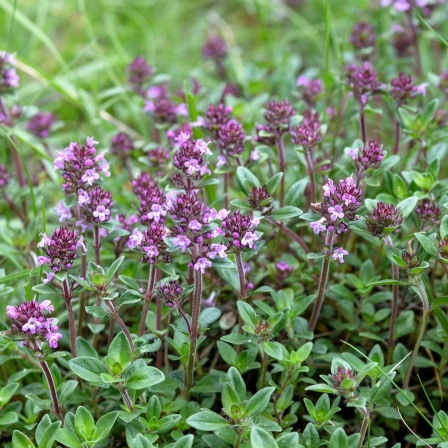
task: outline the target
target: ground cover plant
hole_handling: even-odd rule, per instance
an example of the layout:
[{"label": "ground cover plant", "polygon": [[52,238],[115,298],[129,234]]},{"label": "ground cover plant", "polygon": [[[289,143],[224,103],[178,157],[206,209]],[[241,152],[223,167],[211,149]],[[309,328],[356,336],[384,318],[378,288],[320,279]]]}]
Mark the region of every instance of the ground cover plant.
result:
[{"label": "ground cover plant", "polygon": [[448,236],[447,127],[448,63],[445,30],[448,8],[443,0],[322,1],[136,2],[12,2],[0,1],[3,42],[0,51],[0,368],[0,446],[17,448],[150,447],[332,448],[448,446],[446,402],[448,351]]}]

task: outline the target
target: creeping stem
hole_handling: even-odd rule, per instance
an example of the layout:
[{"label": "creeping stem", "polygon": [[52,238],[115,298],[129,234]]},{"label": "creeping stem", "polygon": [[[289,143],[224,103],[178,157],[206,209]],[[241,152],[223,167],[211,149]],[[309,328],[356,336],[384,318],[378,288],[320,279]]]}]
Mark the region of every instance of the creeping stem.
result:
[{"label": "creeping stem", "polygon": [[314,331],[317,323],[324,300],[325,292],[329,274],[330,260],[332,249],[334,234],[327,230],[326,232],[325,243],[326,249],[328,253],[323,260],[320,278],[318,288],[318,292],[316,300],[310,321],[309,328],[310,331]]},{"label": "creeping stem", "polygon": [[422,301],[422,307],[423,313],[418,335],[410,360],[403,384],[403,389],[407,389],[409,384],[413,368],[423,337],[426,332],[427,325],[430,311],[429,303],[424,284],[419,280],[416,286]]},{"label": "creeping stem", "polygon": [[365,438],[367,430],[369,425],[370,419],[370,411],[366,409],[362,411],[360,408],[361,415],[362,414],[363,415],[363,419],[360,430],[360,436],[357,448],[362,448]]},{"label": "creeping stem", "polygon": [[117,312],[114,305],[111,300],[105,300],[107,306],[109,310],[111,316],[117,323],[120,327],[124,333],[129,343],[131,350],[132,353],[136,352],[135,351],[135,347],[131,336],[129,331],[127,327]]},{"label": "creeping stem", "polygon": [[125,401],[126,406],[132,411],[133,409],[133,407],[131,399],[127,390],[125,389],[123,389],[120,391],[124,401]]},{"label": "creeping stem", "polygon": [[279,161],[279,166],[280,170],[283,174],[280,183],[280,194],[279,203],[282,208],[284,200],[285,180],[285,170],[286,166],[285,161],[285,148],[282,133],[276,133],[276,144],[278,149]]},{"label": "creeping stem", "polygon": [[365,145],[367,139],[366,130],[365,114],[363,105],[360,105],[360,124],[362,141]]},{"label": "creeping stem", "polygon": [[[242,259],[241,252],[237,251],[235,254],[235,262],[236,262],[239,279],[240,290],[239,293],[239,299],[245,301],[247,297],[246,281],[245,276],[244,268]],[[243,332],[242,328],[243,322],[241,315],[239,315],[238,321],[239,333],[242,334]]]}]

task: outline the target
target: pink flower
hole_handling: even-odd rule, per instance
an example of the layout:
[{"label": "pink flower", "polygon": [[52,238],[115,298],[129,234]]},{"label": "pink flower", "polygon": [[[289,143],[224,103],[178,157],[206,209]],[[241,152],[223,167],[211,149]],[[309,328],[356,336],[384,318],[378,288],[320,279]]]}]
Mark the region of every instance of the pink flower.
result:
[{"label": "pink flower", "polygon": [[51,348],[57,348],[58,346],[58,340],[63,337],[61,333],[54,333],[50,331],[46,335],[46,337]]},{"label": "pink flower", "polygon": [[258,240],[259,238],[260,237],[256,234],[252,232],[246,232],[246,233],[242,239],[241,242],[242,245],[245,246],[247,245],[249,248],[253,248],[254,246],[254,242]]},{"label": "pink flower", "polygon": [[202,224],[200,224],[197,220],[193,220],[189,222],[188,227],[192,230],[200,230],[202,228]]},{"label": "pink flower", "polygon": [[335,192],[336,188],[332,179],[329,179],[327,183],[322,187],[324,191],[324,194],[322,194],[326,197],[329,197]]},{"label": "pink flower", "polygon": [[16,319],[19,315],[19,313],[16,307],[14,306],[9,305],[6,307],[7,315],[8,317],[12,319]]},{"label": "pink flower", "polygon": [[206,258],[199,258],[194,265],[194,269],[196,270],[200,270],[203,275],[205,273],[205,269],[212,266],[212,262]]},{"label": "pink flower", "polygon": [[37,261],[37,266],[40,266],[44,264],[47,264],[51,263],[51,259],[47,257],[43,256],[38,256]]},{"label": "pink flower", "polygon": [[47,278],[43,279],[43,283],[51,283],[52,280],[54,276],[54,272],[48,272],[46,277]]},{"label": "pink flower", "polygon": [[76,245],[76,247],[81,247],[83,251],[83,252],[87,252],[87,249],[83,241],[83,236],[81,236]]},{"label": "pink flower", "polygon": [[344,214],[341,206],[339,205],[335,205],[334,207],[330,207],[328,208],[328,212],[331,213],[331,219],[334,221],[338,219],[342,219],[344,216]]},{"label": "pink flower", "polygon": [[50,244],[51,243],[51,239],[44,233],[45,234],[41,234],[42,238],[42,239],[37,245],[37,247],[42,248],[46,245]]},{"label": "pink flower", "polygon": [[56,212],[59,217],[59,222],[62,222],[66,220],[70,220],[72,217],[71,210],[65,206],[64,201],[59,201],[56,207]]},{"label": "pink flower", "polygon": [[39,304],[39,309],[40,307],[41,311],[45,310],[51,313],[52,312],[54,311],[54,307],[51,302],[50,300],[45,300]]},{"label": "pink flower", "polygon": [[342,248],[338,248],[333,251],[332,258],[335,260],[339,260],[340,263],[343,263],[344,261],[343,257],[349,254],[348,253],[348,252]]},{"label": "pink flower", "polygon": [[211,251],[207,253],[207,256],[212,259],[219,255],[220,258],[226,258],[227,256],[226,252],[227,248],[227,246],[226,245],[218,244],[212,244],[211,247]]},{"label": "pink flower", "polygon": [[175,138],[176,144],[176,145],[180,146],[181,145],[186,141],[190,139],[190,134],[182,132],[181,131],[177,138]]},{"label": "pink flower", "polygon": [[259,151],[255,149],[251,151],[249,158],[250,161],[255,161],[259,160],[260,156],[259,155]]},{"label": "pink flower", "polygon": [[22,330],[24,332],[28,332],[32,334],[33,334],[37,331],[42,328],[42,323],[36,319],[31,317],[25,325],[23,325]]},{"label": "pink flower", "polygon": [[93,185],[94,181],[99,179],[100,177],[98,173],[95,170],[91,169],[87,169],[81,178],[81,181],[87,183],[91,186]]},{"label": "pink flower", "polygon": [[218,155],[217,159],[217,163],[216,165],[217,167],[226,165],[227,161],[227,159],[226,157],[222,155]]},{"label": "pink flower", "polygon": [[182,252],[185,252],[187,247],[189,246],[191,242],[187,236],[183,235],[180,235],[172,239],[172,242],[174,246],[179,246]]},{"label": "pink flower", "polygon": [[93,213],[93,215],[96,219],[97,217],[99,221],[106,221],[110,215],[110,210],[105,207],[102,205],[98,205],[96,210]]},{"label": "pink flower", "polygon": [[302,75],[297,78],[296,86],[305,86],[307,85],[309,81],[307,77]]},{"label": "pink flower", "polygon": [[78,201],[79,205],[90,204],[90,198],[86,190],[80,189],[78,192]]},{"label": "pink flower", "polygon": [[203,154],[212,155],[212,153],[208,146],[210,143],[211,142],[206,143],[203,139],[200,139],[196,141],[196,145],[195,146],[197,150],[198,148],[202,155]]},{"label": "pink flower", "polygon": [[133,229],[132,233],[129,238],[127,244],[127,246],[131,249],[133,249],[141,244],[143,238],[143,234],[137,229]]},{"label": "pink flower", "polygon": [[324,224],[323,226],[323,222],[325,222],[325,218],[321,218],[321,219],[315,222],[311,222],[310,224],[310,228],[313,230],[316,235],[326,230],[326,228]]}]

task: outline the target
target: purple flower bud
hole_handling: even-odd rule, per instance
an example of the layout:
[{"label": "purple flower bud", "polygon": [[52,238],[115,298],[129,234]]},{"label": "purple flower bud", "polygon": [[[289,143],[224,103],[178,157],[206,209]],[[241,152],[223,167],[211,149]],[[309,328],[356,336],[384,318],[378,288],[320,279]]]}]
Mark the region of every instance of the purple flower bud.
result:
[{"label": "purple flower bud", "polygon": [[27,126],[27,130],[36,136],[40,138],[45,138],[49,136],[51,128],[54,123],[54,118],[53,114],[49,112],[47,113],[39,112],[30,119]]},{"label": "purple flower bud", "polygon": [[222,103],[221,103],[216,106],[210,104],[207,109],[205,116],[205,126],[212,134],[216,138],[218,138],[218,133],[222,126],[226,124],[231,119],[230,115],[232,111],[232,107],[226,106]]},{"label": "purple flower bud", "polygon": [[5,166],[6,165],[0,164],[0,189],[5,188],[8,186],[11,181],[11,179],[9,175]]},{"label": "purple flower bud", "polygon": [[338,390],[339,393],[343,395],[354,391],[358,388],[357,377],[356,373],[350,369],[344,369],[343,367],[339,367],[336,373],[332,375],[333,387]]},{"label": "purple flower bud", "polygon": [[367,229],[372,235],[380,238],[384,237],[386,233],[394,233],[396,234],[400,232],[402,221],[403,223],[403,218],[398,210],[391,204],[386,204],[382,202],[378,202],[376,206],[369,215],[366,216],[366,221]]},{"label": "purple flower bud", "polygon": [[441,213],[441,211],[437,204],[433,200],[425,198],[418,204],[415,210],[422,220],[428,221],[433,224],[436,224]]},{"label": "purple flower bud", "polygon": [[111,141],[111,152],[117,155],[122,158],[126,158],[126,154],[133,150],[134,146],[132,138],[127,134],[123,132],[119,132],[113,137]]},{"label": "purple flower bud", "polygon": [[209,36],[204,44],[202,51],[203,57],[206,59],[212,59],[216,61],[219,61],[225,58],[227,54],[227,46],[224,40],[218,36],[214,35]]},{"label": "purple flower bud", "polygon": [[305,150],[309,150],[314,147],[322,141],[323,137],[320,128],[321,128],[321,124],[319,120],[319,116],[318,112],[314,113],[310,110],[307,110],[303,115],[303,119],[301,123],[295,128],[290,129],[291,138],[293,143],[302,146]]},{"label": "purple flower bud", "polygon": [[351,35],[350,40],[352,44],[356,50],[361,50],[359,55],[360,59],[367,60],[370,56],[376,43],[376,34],[373,25],[364,22],[360,22],[355,25],[352,31]]},{"label": "purple flower bud", "polygon": [[354,97],[359,101],[362,106],[366,106],[368,97],[378,92],[382,86],[377,79],[377,73],[369,62],[364,62],[360,67],[353,64],[346,67],[345,70],[345,75],[349,89],[353,92]]},{"label": "purple flower bud", "polygon": [[271,100],[267,105],[264,115],[265,119],[269,125],[274,131],[278,133],[282,133],[287,132],[289,126],[290,118],[295,115],[295,111],[289,103],[287,99],[278,102]]},{"label": "purple flower bud", "polygon": [[167,283],[161,284],[159,288],[159,293],[164,301],[166,302],[167,306],[172,307],[179,307],[181,303],[182,299],[183,288],[179,284],[177,281],[172,280]]},{"label": "purple flower bud", "polygon": [[299,76],[297,79],[297,85],[301,90],[302,98],[309,107],[312,107],[314,103],[317,96],[321,94],[323,89],[322,86],[322,81],[319,79],[309,79],[305,76]]},{"label": "purple flower bud", "polygon": [[85,192],[88,198],[88,202],[80,204],[81,206],[81,215],[83,220],[87,223],[97,223],[109,221],[111,216],[111,210],[114,204],[112,199],[112,195],[110,191],[104,190],[100,187],[95,187],[88,192]]},{"label": "purple flower bud", "polygon": [[19,77],[16,72],[15,63],[15,55],[2,51],[0,54],[0,92],[5,92],[12,89],[19,87]]},{"label": "purple flower bud", "polygon": [[400,106],[408,100],[413,98],[420,94],[423,94],[422,89],[422,85],[417,86],[413,84],[413,80],[412,76],[407,76],[403,73],[399,73],[398,77],[391,80],[391,95],[395,100],[398,106]]},{"label": "purple flower bud", "polygon": [[146,80],[150,77],[152,73],[152,69],[151,67],[142,56],[138,56],[127,66],[128,80],[129,84],[132,86],[133,90],[143,96],[144,92],[143,86]]},{"label": "purple flower bud", "polygon": [[220,127],[218,131],[218,141],[221,149],[226,157],[234,156],[240,154],[244,151],[244,146],[246,134],[245,133],[242,125],[238,121],[234,120],[230,120],[225,124]]}]

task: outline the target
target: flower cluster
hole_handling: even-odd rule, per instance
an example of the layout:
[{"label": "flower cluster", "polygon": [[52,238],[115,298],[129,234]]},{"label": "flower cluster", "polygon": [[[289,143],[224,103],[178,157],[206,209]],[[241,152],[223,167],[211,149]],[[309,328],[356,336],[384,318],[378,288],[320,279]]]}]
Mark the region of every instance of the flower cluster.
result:
[{"label": "flower cluster", "polygon": [[207,109],[204,120],[205,127],[212,135],[217,140],[219,136],[219,131],[231,118],[232,106],[226,106],[222,103],[220,103],[216,106],[210,104]]},{"label": "flower cluster", "polygon": [[318,112],[314,113],[310,110],[307,110],[303,115],[303,119],[297,127],[290,129],[291,138],[293,143],[299,145],[306,150],[309,150],[315,146],[322,141],[323,137],[321,131],[321,124],[319,120],[319,116]]},{"label": "flower cluster", "polygon": [[433,224],[436,224],[441,213],[441,211],[436,202],[430,199],[425,198],[418,204],[415,210],[422,220],[427,221]]},{"label": "flower cluster", "polygon": [[426,91],[427,83],[423,83],[418,85],[414,85],[412,76],[407,76],[401,72],[398,77],[391,80],[391,89],[390,91],[392,96],[395,100],[398,106],[403,105],[408,99],[412,99],[418,95],[426,95]]},{"label": "flower cluster", "polygon": [[246,134],[245,133],[242,125],[236,120],[230,120],[225,124],[221,126],[218,132],[218,141],[220,149],[223,153],[226,158],[240,154],[244,151],[244,146]]},{"label": "flower cluster", "polygon": [[162,298],[165,302],[168,307],[179,307],[181,303],[182,299],[183,288],[179,284],[177,281],[171,280],[169,282],[161,284],[159,288],[159,293]]},{"label": "flower cluster", "polygon": [[393,24],[392,27],[393,36],[392,39],[392,44],[398,57],[404,57],[411,56],[413,51],[414,36],[413,35],[412,30],[409,29],[409,27],[403,27],[398,24]]},{"label": "flower cluster", "polygon": [[167,230],[162,223],[152,222],[149,227],[142,232],[136,229],[133,230],[128,242],[128,247],[133,248],[137,248],[141,251],[143,255],[140,262],[152,264],[159,262],[165,263],[170,261],[170,255],[166,250],[167,246],[163,238],[167,235]]},{"label": "flower cluster", "polygon": [[140,220],[142,224],[147,224],[152,221],[159,222],[163,222],[166,215],[166,199],[161,189],[159,189],[154,179],[148,174],[148,173],[142,172],[138,178],[132,181],[133,192],[140,200],[139,212],[140,216]]},{"label": "flower cluster", "polygon": [[344,395],[353,392],[358,388],[357,377],[356,373],[351,369],[346,369],[342,367],[338,367],[337,371],[332,376],[333,387],[341,394]]},{"label": "flower cluster", "polygon": [[345,74],[348,86],[357,100],[363,106],[367,105],[368,97],[379,91],[382,86],[377,79],[377,73],[369,62],[365,62],[359,67],[353,64],[350,65],[345,68]]},{"label": "flower cluster", "polygon": [[126,133],[120,132],[113,137],[111,141],[111,152],[118,155],[121,158],[125,158],[128,153],[134,149],[134,144],[132,138]]},{"label": "flower cluster", "polygon": [[302,97],[306,104],[310,107],[314,104],[316,97],[322,93],[323,89],[322,81],[319,79],[310,79],[303,75],[297,78],[296,84],[301,90]]},{"label": "flower cluster", "polygon": [[387,234],[394,233],[396,234],[400,232],[402,221],[403,223],[403,218],[400,214],[399,210],[395,208],[392,204],[387,204],[379,201],[372,212],[366,216],[366,222],[367,230],[374,236],[381,238]]},{"label": "flower cluster", "polygon": [[190,138],[190,135],[181,133],[178,139],[179,147],[173,157],[173,166],[183,173],[183,176],[178,174],[173,177],[173,181],[177,186],[181,186],[187,189],[191,189],[192,187],[191,182],[199,182],[206,173],[211,174],[204,156],[212,154],[206,142],[202,139],[195,140]]},{"label": "flower cluster", "polygon": [[90,190],[91,191],[80,190],[78,196],[78,202],[81,208],[81,213],[83,221],[88,224],[93,223],[108,222],[111,217],[111,210],[114,204],[112,198],[112,193],[108,190],[104,190],[98,186]]},{"label": "flower cluster", "polygon": [[217,61],[219,61],[225,58],[227,54],[227,46],[224,40],[218,36],[214,35],[209,35],[202,49],[202,54],[205,59],[211,59]]},{"label": "flower cluster", "polygon": [[260,211],[262,215],[270,215],[273,209],[272,204],[272,198],[268,190],[267,185],[263,185],[262,187],[258,187],[254,186],[248,196],[248,202],[250,206],[253,210]]},{"label": "flower cluster", "polygon": [[63,335],[57,332],[59,328],[55,323],[54,319],[45,317],[44,311],[53,312],[54,308],[50,300],[45,300],[39,304],[36,300],[32,300],[16,306],[7,305],[6,310],[7,316],[12,320],[11,333],[23,338],[22,345],[34,351],[41,350],[41,342],[47,342],[51,348],[58,348],[58,341]]},{"label": "flower cluster", "polygon": [[97,155],[95,145],[97,142],[91,137],[87,137],[85,145],[81,146],[77,143],[72,143],[62,151],[58,151],[57,157],[54,161],[54,168],[61,170],[64,181],[63,185],[63,189],[66,194],[72,194],[77,193],[81,189],[87,189],[93,186],[94,182],[100,180],[100,173],[106,177],[110,177],[109,164],[104,157],[105,150]]},{"label": "flower cluster", "polygon": [[358,181],[364,177],[365,171],[369,168],[375,169],[380,167],[385,154],[383,150],[381,145],[377,143],[373,140],[370,140],[367,144],[362,146],[360,150],[351,149],[349,152],[349,156],[353,159],[356,169],[356,173]]},{"label": "flower cluster", "polygon": [[269,125],[261,124],[257,124],[256,127],[255,132],[256,130],[256,134],[253,139],[253,140],[258,143],[269,146],[275,146],[276,142],[276,140],[275,135],[273,130]]},{"label": "flower cluster", "polygon": [[335,184],[331,178],[323,187],[323,198],[322,203],[312,204],[314,212],[320,214],[321,218],[317,221],[310,223],[310,226],[316,235],[327,230],[326,244],[330,245],[332,249],[331,254],[334,260],[339,260],[340,264],[344,261],[343,257],[349,253],[342,248],[333,248],[333,244],[340,234],[347,231],[347,226],[343,220],[354,220],[356,217],[356,213],[361,204],[361,200],[362,192],[356,184],[352,176],[351,176]]},{"label": "flower cluster", "polygon": [[245,248],[257,249],[255,242],[261,237],[254,231],[260,222],[259,218],[248,215],[244,215],[237,211],[232,211],[222,220],[221,227],[222,232],[228,243],[228,248],[236,252],[237,252]]},{"label": "flower cluster", "polygon": [[367,60],[375,46],[376,41],[376,37],[375,28],[371,24],[364,22],[360,22],[355,25],[353,29],[351,34],[350,41],[356,50],[360,51],[359,59]]},{"label": "flower cluster", "polygon": [[14,55],[3,51],[0,54],[0,92],[4,92],[19,87],[19,77],[16,72],[15,63],[15,59]]},{"label": "flower cluster", "polygon": [[78,247],[82,248],[83,252],[88,252],[83,240],[83,236],[78,237],[76,232],[66,227],[61,227],[56,229],[54,233],[49,237],[44,233],[42,235],[42,239],[37,246],[43,250],[46,256],[38,256],[38,266],[44,264],[48,264],[51,270],[44,281],[45,283],[51,281],[55,272],[67,270],[71,268],[78,255]]},{"label": "flower cluster", "polygon": [[27,130],[33,134],[37,137],[42,138],[47,138],[50,134],[51,128],[54,124],[55,119],[52,113],[39,112],[32,117],[29,121],[27,125]]},{"label": "flower cluster", "polygon": [[127,68],[128,76],[128,81],[131,86],[136,93],[143,95],[144,93],[144,84],[146,80],[150,77],[152,73],[152,69],[151,67],[142,56],[138,56],[129,64]]},{"label": "flower cluster", "polygon": [[289,103],[287,99],[285,99],[279,102],[273,100],[268,103],[264,114],[264,118],[269,125],[276,133],[281,134],[287,132],[288,128],[289,128],[290,118],[295,115],[295,111]]}]

